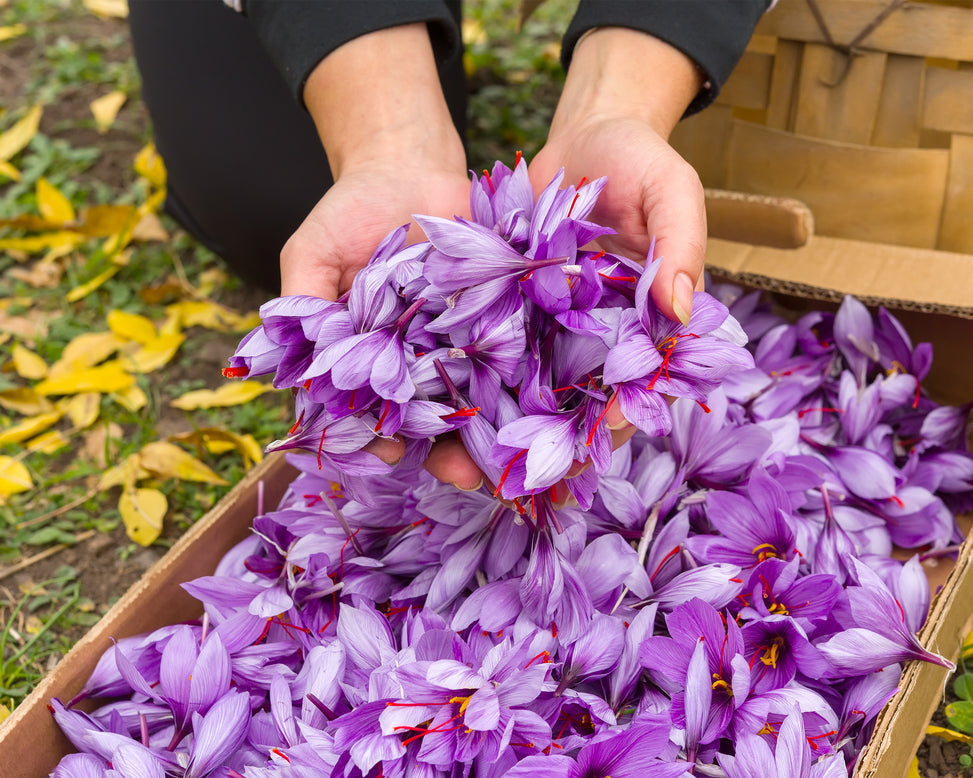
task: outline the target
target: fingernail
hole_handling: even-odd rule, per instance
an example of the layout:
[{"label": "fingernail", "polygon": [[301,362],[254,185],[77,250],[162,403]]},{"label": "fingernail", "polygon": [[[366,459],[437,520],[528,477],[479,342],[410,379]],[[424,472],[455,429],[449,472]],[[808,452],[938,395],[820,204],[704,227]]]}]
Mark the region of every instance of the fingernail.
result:
[{"label": "fingernail", "polygon": [[480,478],[474,485],[470,486],[462,486],[456,482],[452,482],[452,485],[456,488],[461,491],[468,492],[476,492],[482,487],[484,483],[484,479]]},{"label": "fingernail", "polygon": [[613,424],[607,424],[607,429],[611,431],[616,431],[630,427],[631,423],[627,420],[623,418],[622,420]]},{"label": "fingernail", "polygon": [[689,274],[685,272],[679,272],[674,279],[673,288],[672,304],[674,312],[676,316],[683,326],[688,326],[693,306],[694,283]]}]

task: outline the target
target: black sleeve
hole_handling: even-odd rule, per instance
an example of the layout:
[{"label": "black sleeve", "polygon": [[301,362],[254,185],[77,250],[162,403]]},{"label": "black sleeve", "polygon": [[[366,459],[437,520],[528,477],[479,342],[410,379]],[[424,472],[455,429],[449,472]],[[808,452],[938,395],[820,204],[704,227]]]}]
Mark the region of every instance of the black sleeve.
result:
[{"label": "black sleeve", "polygon": [[770,0],[581,0],[576,13],[564,37],[562,48],[562,64],[568,68],[573,50],[579,39],[587,30],[597,27],[615,26],[643,31],[670,44],[691,58],[707,76],[707,82],[686,111],[687,115],[696,112],[712,102],[741,56],[758,21],[770,4]]},{"label": "black sleeve", "polygon": [[332,51],[344,43],[369,32],[417,22],[427,22],[437,62],[441,63],[460,53],[459,2],[441,0],[293,0],[246,0],[241,7],[254,26],[261,41],[282,74],[292,94],[303,105],[302,94],[305,81],[316,65]]}]

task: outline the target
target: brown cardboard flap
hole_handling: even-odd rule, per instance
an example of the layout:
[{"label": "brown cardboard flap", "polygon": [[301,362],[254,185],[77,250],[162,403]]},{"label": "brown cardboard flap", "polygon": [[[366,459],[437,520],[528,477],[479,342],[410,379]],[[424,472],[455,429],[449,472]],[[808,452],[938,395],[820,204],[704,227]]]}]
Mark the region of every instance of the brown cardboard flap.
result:
[{"label": "brown cardboard flap", "polygon": [[793,249],[782,249],[711,239],[707,247],[707,265],[734,281],[761,288],[822,300],[840,301],[846,294],[854,295],[870,306],[880,304],[896,309],[940,313],[973,319],[973,255],[946,252],[814,235],[804,246]]},{"label": "brown cardboard flap", "polygon": [[752,243],[786,249],[800,247],[807,243],[814,230],[813,214],[806,204],[796,199],[751,194],[715,189],[705,189],[705,203],[709,237],[744,243]]},{"label": "brown cardboard flap", "polygon": [[103,652],[112,645],[112,639],[136,635],[167,625],[199,618],[202,611],[201,605],[181,588],[182,583],[213,572],[222,556],[234,545],[247,536],[257,509],[258,482],[264,483],[264,507],[269,510],[276,505],[295,473],[280,454],[268,458],[235,486],[230,493],[192,527],[109,611],[71,650],[0,727],[0,772],[4,778],[41,778],[54,769],[61,757],[72,750],[46,707],[54,695],[65,701],[79,693]]}]

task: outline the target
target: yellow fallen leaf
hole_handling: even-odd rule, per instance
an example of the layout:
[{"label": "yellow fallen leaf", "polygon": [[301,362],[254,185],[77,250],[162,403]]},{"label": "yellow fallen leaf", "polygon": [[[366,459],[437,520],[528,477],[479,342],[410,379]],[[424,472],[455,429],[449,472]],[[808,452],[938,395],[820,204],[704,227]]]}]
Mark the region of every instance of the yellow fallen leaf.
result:
[{"label": "yellow fallen leaf", "polygon": [[157,476],[165,478],[177,478],[183,480],[220,485],[225,485],[227,482],[201,461],[184,450],[173,444],[165,441],[157,441],[146,445],[140,452],[142,466]]},{"label": "yellow fallen leaf", "polygon": [[70,443],[69,439],[60,430],[49,430],[26,442],[24,445],[27,450],[33,452],[40,452],[49,455],[57,452],[66,447]]},{"label": "yellow fallen leaf", "polygon": [[128,5],[127,0],[84,0],[85,7],[95,15],[105,18],[127,18],[128,14]]},{"label": "yellow fallen leaf", "polygon": [[926,733],[943,739],[949,741],[956,741],[973,744],[973,736],[950,729],[932,725],[926,727]]},{"label": "yellow fallen leaf", "polygon": [[14,368],[18,375],[29,380],[39,380],[46,377],[49,370],[48,366],[42,358],[36,353],[18,343],[14,345],[12,352],[12,360]]},{"label": "yellow fallen leaf", "polygon": [[80,216],[81,225],[78,230],[90,237],[108,237],[118,233],[127,228],[130,224],[135,222],[137,215],[137,209],[130,205],[95,205],[82,210]]},{"label": "yellow fallen leaf", "polygon": [[0,498],[31,489],[33,484],[29,471],[20,461],[8,456],[0,456]]},{"label": "yellow fallen leaf", "polygon": [[[21,339],[29,341],[46,338],[49,322],[63,314],[59,311],[43,311],[33,307],[34,301],[29,298],[16,297],[0,299],[0,332],[9,333]],[[14,315],[8,312],[18,307],[24,309]]]},{"label": "yellow fallen leaf", "polygon": [[119,111],[126,101],[127,97],[125,93],[119,90],[115,90],[94,100],[89,105],[95,120],[98,133],[105,134],[114,122]]},{"label": "yellow fallen leaf", "polygon": [[208,300],[187,300],[172,304],[166,307],[166,313],[178,315],[184,327],[199,326],[222,332],[233,331],[243,331],[252,329],[260,323],[259,315],[255,312],[246,315],[242,315],[218,303]]},{"label": "yellow fallen leaf", "polygon": [[119,500],[119,510],[126,529],[126,533],[131,540],[143,546],[151,545],[160,535],[168,505],[165,495],[156,489],[141,488],[124,491]]},{"label": "yellow fallen leaf", "polygon": [[113,265],[87,282],[67,293],[66,298],[67,302],[76,302],[82,299],[98,288],[122,269],[120,265]]},{"label": "yellow fallen leaf", "polygon": [[239,435],[226,429],[209,427],[211,428],[198,428],[190,432],[171,436],[171,439],[199,446],[204,446],[210,453],[219,454],[234,450],[238,451],[243,458],[245,468],[249,469],[251,464],[261,462],[263,458],[263,452],[256,440],[251,434]]},{"label": "yellow fallen leaf", "polygon": [[0,407],[26,416],[35,415],[53,410],[54,406],[48,399],[36,393],[33,389],[25,388],[17,388],[0,391]]},{"label": "yellow fallen leaf", "polygon": [[171,406],[186,410],[192,410],[216,407],[226,407],[242,404],[251,400],[268,391],[274,390],[273,386],[255,381],[244,381],[225,384],[215,390],[198,390],[189,392],[170,402]]},{"label": "yellow fallen leaf", "polygon": [[51,365],[48,377],[53,378],[60,377],[76,371],[85,367],[92,367],[106,359],[114,353],[126,342],[112,332],[82,333],[70,341],[64,348],[60,359]]},{"label": "yellow fallen leaf", "polygon": [[87,429],[99,418],[101,394],[96,392],[84,392],[73,396],[65,404],[65,410],[75,429]]},{"label": "yellow fallen leaf", "polygon": [[166,170],[162,158],[158,155],[154,143],[150,142],[138,152],[134,160],[133,168],[136,173],[147,180],[154,186],[160,188],[164,187],[166,183]]},{"label": "yellow fallen leaf", "polygon": [[6,720],[12,713],[12,709],[4,705],[0,705],[0,723]]},{"label": "yellow fallen leaf", "polygon": [[36,182],[36,199],[41,216],[47,221],[62,224],[74,222],[76,218],[75,210],[69,200],[54,186],[48,182],[45,178],[41,177]]},{"label": "yellow fallen leaf", "polygon": [[153,213],[146,213],[140,219],[133,229],[132,234],[132,239],[141,242],[160,242],[167,241],[170,237],[168,232],[157,215]]},{"label": "yellow fallen leaf", "polygon": [[19,181],[21,177],[19,170],[8,161],[0,160],[0,175],[15,181]]},{"label": "yellow fallen leaf", "polygon": [[122,360],[130,370],[139,373],[150,373],[163,367],[169,363],[178,351],[186,336],[180,333],[166,335],[162,335],[145,344],[135,352],[125,355]]},{"label": "yellow fallen leaf", "polygon": [[164,189],[160,189],[153,192],[137,209],[140,217],[149,214],[156,213],[161,208],[165,201],[166,197],[166,193]]},{"label": "yellow fallen leaf", "polygon": [[0,161],[8,161],[29,144],[37,132],[42,114],[43,109],[40,105],[36,105],[21,119],[0,136]]},{"label": "yellow fallen leaf", "polygon": [[64,414],[63,410],[55,410],[28,417],[0,432],[0,445],[12,443],[19,443],[40,433],[57,423]]},{"label": "yellow fallen leaf", "polygon": [[[28,30],[25,24],[20,23],[12,25],[0,27],[0,41],[4,41],[12,39],[24,34]],[[0,721],[2,721],[2,710],[0,710]]]},{"label": "yellow fallen leaf", "polygon": [[166,318],[159,324],[159,335],[166,335],[177,334],[182,332],[182,325],[181,318],[177,315],[167,312]]},{"label": "yellow fallen leaf", "polygon": [[105,470],[99,480],[98,489],[104,491],[116,486],[122,486],[127,492],[133,488],[138,480],[149,477],[151,473],[141,466],[141,456],[139,452],[129,456],[121,463]]},{"label": "yellow fallen leaf", "polygon": [[37,253],[51,249],[72,249],[78,246],[85,240],[85,236],[75,231],[64,230],[25,237],[0,239],[0,249]]},{"label": "yellow fallen leaf", "polygon": [[39,394],[46,395],[56,394],[61,395],[89,392],[109,392],[123,390],[136,383],[134,376],[127,372],[119,361],[115,360],[99,366],[85,368],[39,382],[34,388]]},{"label": "yellow fallen leaf", "polygon": [[117,392],[111,393],[111,398],[128,410],[135,413],[145,407],[148,403],[148,399],[144,391],[137,385],[133,385],[127,389]]},{"label": "yellow fallen leaf", "polygon": [[157,338],[157,331],[153,322],[144,316],[120,310],[110,310],[106,317],[106,322],[111,332],[120,337],[143,344],[151,342]]},{"label": "yellow fallen leaf", "polygon": [[216,266],[203,272],[199,275],[197,291],[201,297],[209,297],[216,289],[221,288],[227,283],[228,279],[226,272]]}]

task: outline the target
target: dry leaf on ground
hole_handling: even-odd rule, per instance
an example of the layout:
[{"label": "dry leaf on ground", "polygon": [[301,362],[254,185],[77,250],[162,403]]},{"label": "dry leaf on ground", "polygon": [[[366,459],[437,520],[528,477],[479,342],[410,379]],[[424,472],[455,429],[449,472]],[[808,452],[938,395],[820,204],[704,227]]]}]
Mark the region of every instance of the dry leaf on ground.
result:
[{"label": "dry leaf on ground", "polygon": [[30,388],[14,388],[0,391],[0,407],[26,416],[35,415],[53,410],[55,406],[47,398],[40,395]]},{"label": "dry leaf on ground", "polygon": [[157,330],[155,325],[148,317],[119,310],[110,310],[105,318],[110,331],[119,337],[145,344],[150,342],[157,338]]},{"label": "dry leaf on ground", "polygon": [[105,135],[115,120],[119,111],[126,101],[127,95],[119,90],[115,90],[94,100],[90,104],[90,108],[95,120],[98,132]]},{"label": "dry leaf on ground", "polygon": [[198,428],[190,432],[173,435],[171,439],[197,446],[204,446],[211,454],[218,454],[233,450],[238,451],[243,458],[245,468],[249,470],[252,464],[261,462],[263,458],[263,452],[256,440],[251,434],[240,435],[223,428],[211,428]]},{"label": "dry leaf on ground", "polygon": [[0,445],[21,442],[37,435],[54,425],[63,417],[64,411],[55,409],[55,410],[28,417],[15,424],[0,431]]},{"label": "dry leaf on ground", "polygon": [[84,0],[84,4],[86,8],[96,15],[103,17],[116,18],[127,18],[128,14],[128,5],[127,0]]},{"label": "dry leaf on ground", "polygon": [[20,492],[26,491],[33,487],[33,483],[29,471],[20,461],[8,456],[0,456],[0,503],[8,496]]},{"label": "dry leaf on ground", "polygon": [[85,368],[39,382],[34,388],[40,395],[65,395],[86,392],[108,392],[124,390],[135,384],[135,377],[129,373],[119,361],[115,360],[99,366]]},{"label": "dry leaf on ground", "polygon": [[124,491],[119,501],[119,510],[129,538],[142,546],[149,546],[159,537],[168,505],[165,495],[156,489],[140,488]]},{"label": "dry leaf on ground", "polygon": [[255,381],[243,381],[234,383],[228,383],[215,390],[198,390],[189,392],[170,402],[171,406],[186,410],[193,410],[217,407],[227,407],[242,404],[251,400],[268,391],[275,391],[273,386]]},{"label": "dry leaf on ground", "polygon": [[153,143],[150,142],[138,152],[135,158],[133,167],[135,172],[157,188],[163,188],[166,183],[166,172],[164,164]]},{"label": "dry leaf on ground", "polygon": [[173,444],[165,441],[157,441],[146,445],[140,452],[141,466],[150,471],[156,476],[164,478],[170,477],[185,480],[225,486],[227,482],[201,461],[184,450]]},{"label": "dry leaf on ground", "polygon": [[12,361],[14,369],[21,377],[30,380],[39,380],[45,378],[48,374],[49,368],[45,361],[36,353],[18,343],[14,345],[12,352]]}]

